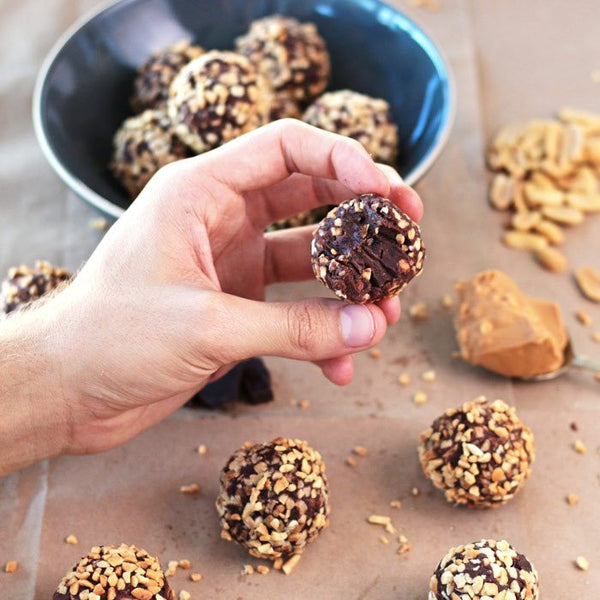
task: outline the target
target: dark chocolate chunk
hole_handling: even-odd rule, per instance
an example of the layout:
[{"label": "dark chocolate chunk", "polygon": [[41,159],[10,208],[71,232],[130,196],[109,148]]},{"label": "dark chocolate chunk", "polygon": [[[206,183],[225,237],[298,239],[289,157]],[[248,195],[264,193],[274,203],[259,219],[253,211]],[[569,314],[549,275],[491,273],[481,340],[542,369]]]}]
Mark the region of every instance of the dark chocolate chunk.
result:
[{"label": "dark chocolate chunk", "polygon": [[419,226],[390,201],[374,194],[365,194],[343,203],[331,210],[319,225],[313,237],[311,248],[312,267],[316,277],[341,298],[351,303],[359,304],[378,301],[398,294],[410,280],[421,272],[425,253]]},{"label": "dark chocolate chunk", "polygon": [[272,401],[274,396],[272,391],[270,374],[261,358],[252,358],[237,365],[221,378],[205,386],[187,402],[189,407],[195,406],[213,409],[221,408],[233,402],[240,401],[250,404],[258,404]]}]

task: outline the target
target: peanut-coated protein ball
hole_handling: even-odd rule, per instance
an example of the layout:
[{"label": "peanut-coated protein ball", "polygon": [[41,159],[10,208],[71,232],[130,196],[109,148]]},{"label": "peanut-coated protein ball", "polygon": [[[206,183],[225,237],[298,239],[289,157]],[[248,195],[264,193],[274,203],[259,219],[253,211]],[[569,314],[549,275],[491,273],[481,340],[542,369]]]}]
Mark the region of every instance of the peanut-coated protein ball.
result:
[{"label": "peanut-coated protein ball", "polygon": [[195,46],[184,40],[171,45],[163,50],[153,53],[139,68],[134,83],[134,92],[130,101],[133,109],[137,114],[147,109],[165,108],[170,86],[174,78],[181,68],[194,59],[202,55],[205,51],[199,46]]},{"label": "peanut-coated protein ball", "polygon": [[25,265],[10,268],[6,278],[2,282],[0,289],[0,316],[20,309],[29,303],[38,299],[70,279],[71,275],[65,268],[56,267],[45,261],[38,261],[33,269]]},{"label": "peanut-coated protein ball", "polygon": [[318,98],[306,110],[303,116],[304,121],[319,128],[355,139],[360,142],[376,161],[392,164],[396,160],[398,143],[398,134],[397,127],[393,121],[388,102],[379,98],[375,98],[349,90],[340,90],[324,94]]},{"label": "peanut-coated protein ball", "polygon": [[311,258],[314,275],[339,297],[351,303],[360,304],[379,301],[396,295],[422,270],[425,252],[419,226],[390,201],[374,194],[364,194],[335,206],[320,223],[314,234],[311,246]]},{"label": "peanut-coated protein ball", "polygon": [[117,546],[95,546],[63,578],[53,596],[53,600],[88,600],[92,598],[99,600],[175,600],[175,596],[166,579],[158,559],[151,556],[144,550],[125,544]]},{"label": "peanut-coated protein ball", "polygon": [[287,97],[301,105],[306,105],[324,91],[329,80],[330,72],[330,60],[326,45],[313,23],[301,23],[294,18],[277,15],[272,15],[253,21],[247,34],[237,38],[235,44],[237,50],[249,58],[258,68],[270,84],[275,95]]},{"label": "peanut-coated protein ball", "polygon": [[169,91],[168,112],[176,135],[187,145],[199,153],[215,148],[233,139],[266,123],[270,109],[271,93],[265,81],[247,58],[234,52],[213,50],[190,62],[180,71],[173,81]]},{"label": "peanut-coated protein ball", "polygon": [[522,486],[530,474],[530,466],[535,456],[535,446],[532,432],[517,416],[514,409],[500,400],[489,402],[482,397],[473,401],[467,402],[460,407],[446,410],[420,437],[419,456],[424,473],[434,485],[444,491],[447,502],[475,507],[492,507],[507,503]]},{"label": "peanut-coated protein ball", "polygon": [[247,442],[231,456],[221,473],[221,489],[216,505],[221,521],[223,538],[237,542],[246,548],[252,556],[273,560],[275,569],[282,569],[287,575],[297,562],[306,545],[315,539],[328,524],[329,509],[327,480],[325,476],[325,466],[320,455],[303,441],[279,437],[269,443],[253,444]]},{"label": "peanut-coated protein ball", "polygon": [[505,540],[484,539],[480,541],[452,548],[440,562],[430,580],[428,600],[537,600],[539,596],[539,580],[537,571],[527,558],[518,552]]},{"label": "peanut-coated protein ball", "polygon": [[147,110],[138,115],[127,118],[115,134],[113,141],[113,156],[110,167],[113,174],[127,190],[131,199],[137,197],[152,176],[164,165],[187,157],[193,154],[189,148],[183,144],[175,134],[165,110],[158,110]]}]

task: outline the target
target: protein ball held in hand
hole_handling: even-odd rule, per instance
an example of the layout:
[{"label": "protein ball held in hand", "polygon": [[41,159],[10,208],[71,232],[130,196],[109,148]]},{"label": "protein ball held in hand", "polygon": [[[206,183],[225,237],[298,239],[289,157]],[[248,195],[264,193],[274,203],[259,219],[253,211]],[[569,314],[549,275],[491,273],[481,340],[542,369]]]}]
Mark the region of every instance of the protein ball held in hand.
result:
[{"label": "protein ball held in hand", "polygon": [[191,61],[204,53],[203,48],[191,44],[187,41],[181,41],[154,53],[139,67],[137,75],[134,81],[134,91],[131,101],[132,109],[137,112],[166,105],[170,86],[174,78],[181,68]]},{"label": "protein ball held in hand", "polygon": [[36,300],[57,287],[63,282],[68,281],[72,275],[65,269],[56,267],[45,261],[38,261],[33,269],[25,265],[10,268],[6,279],[2,281],[0,297],[0,313],[6,314],[20,309],[29,303]]},{"label": "protein ball held in hand", "polygon": [[430,580],[428,600],[490,600],[494,599],[511,600],[537,600],[539,596],[539,580],[537,571],[527,558],[518,552],[505,540],[484,540],[452,548],[440,562]]},{"label": "protein ball held in hand", "polygon": [[338,296],[351,303],[360,304],[379,301],[396,295],[422,270],[425,253],[419,226],[390,201],[374,194],[365,194],[344,202],[332,209],[320,223],[313,236],[311,247],[311,261],[315,276]]},{"label": "protein ball held in hand", "polygon": [[211,51],[187,64],[178,74],[171,85],[168,106],[169,115],[173,123],[175,132],[182,141],[199,153],[215,148],[230,140],[258,127],[267,121],[271,100],[271,93],[267,84],[247,58],[234,52],[222,51]]},{"label": "protein ball held in hand", "polygon": [[269,443],[257,444],[246,443],[232,455],[221,473],[221,491],[216,503],[222,526],[222,538],[229,540],[234,540],[249,550],[251,556],[273,560],[275,569],[282,569],[287,575],[293,569],[306,545],[315,539],[328,524],[329,511],[327,482],[324,464],[319,453],[310,448],[306,442],[279,437]]},{"label": "protein ball held in hand", "polygon": [[125,544],[118,546],[97,546],[92,548],[88,554],[83,557],[61,581],[52,600],[88,600],[92,598],[98,600],[175,600],[175,595],[165,577],[158,559],[151,556],[144,550]]},{"label": "protein ball held in hand", "polygon": [[387,101],[379,98],[375,98],[349,90],[341,90],[324,94],[306,109],[303,117],[304,121],[314,126],[355,139],[360,142],[375,160],[391,164],[395,161],[397,155],[398,139],[398,133],[397,128],[391,117],[390,107]]},{"label": "protein ball held in hand", "polygon": [[125,120],[113,138],[113,157],[110,167],[113,174],[127,190],[132,200],[138,195],[153,175],[164,165],[190,156],[192,152],[175,135],[169,118],[164,110],[147,110],[142,113]]},{"label": "protein ball held in hand", "polygon": [[277,14],[253,21],[248,32],[236,40],[236,49],[250,59],[257,67],[269,82],[276,96],[285,95],[300,104],[308,104],[326,88],[330,74],[330,60],[326,45],[313,23],[301,23],[295,19]]},{"label": "protein ball held in hand", "polygon": [[475,507],[493,507],[509,501],[522,486],[530,473],[530,466],[535,456],[535,446],[532,432],[517,416],[514,409],[499,399],[489,403],[483,396],[475,400],[465,403],[460,407],[446,410],[420,437],[421,444],[418,449],[420,461],[424,472],[434,485],[444,491],[447,502]]}]

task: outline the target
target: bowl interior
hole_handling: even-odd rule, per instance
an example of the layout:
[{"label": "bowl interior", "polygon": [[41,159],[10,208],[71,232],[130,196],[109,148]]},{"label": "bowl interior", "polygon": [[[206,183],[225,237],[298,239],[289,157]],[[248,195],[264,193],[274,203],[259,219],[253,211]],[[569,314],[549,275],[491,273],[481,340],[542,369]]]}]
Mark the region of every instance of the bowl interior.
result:
[{"label": "bowl interior", "polygon": [[388,100],[399,129],[398,171],[411,184],[422,174],[451,121],[452,95],[447,69],[436,48],[416,25],[396,10],[376,0],[206,0],[123,0],[106,7],[57,44],[57,48],[40,74],[34,107],[38,136],[51,163],[68,185],[87,201],[115,217],[131,202],[108,170],[114,132],[131,112],[128,101],[136,68],[153,52],[183,38],[190,39],[206,48],[231,49],[235,37],[243,33],[253,19],[270,14],[279,13],[314,22],[327,43],[332,59],[332,79],[328,89],[348,88]]}]

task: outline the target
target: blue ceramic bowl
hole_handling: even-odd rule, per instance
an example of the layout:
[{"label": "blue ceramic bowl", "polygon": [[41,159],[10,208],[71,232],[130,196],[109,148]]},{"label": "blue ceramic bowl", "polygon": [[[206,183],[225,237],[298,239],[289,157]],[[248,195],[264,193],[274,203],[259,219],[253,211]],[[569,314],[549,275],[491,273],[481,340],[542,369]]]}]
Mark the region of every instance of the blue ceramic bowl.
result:
[{"label": "blue ceramic bowl", "polygon": [[38,139],[49,162],[66,184],[80,197],[108,216],[118,217],[131,201],[108,170],[114,132],[131,112],[128,101],[136,68],[153,52],[183,38],[191,39],[206,48],[231,49],[235,37],[246,31],[251,21],[265,15],[279,13],[314,22],[327,43],[332,58],[332,78],[329,89],[347,88],[388,100],[399,129],[398,170],[408,183],[415,183],[433,163],[448,137],[454,110],[454,93],[448,67],[433,42],[417,25],[397,10],[378,0],[123,0],[112,3],[76,25],[60,39],[48,57],[39,75],[34,95],[33,118]]}]

